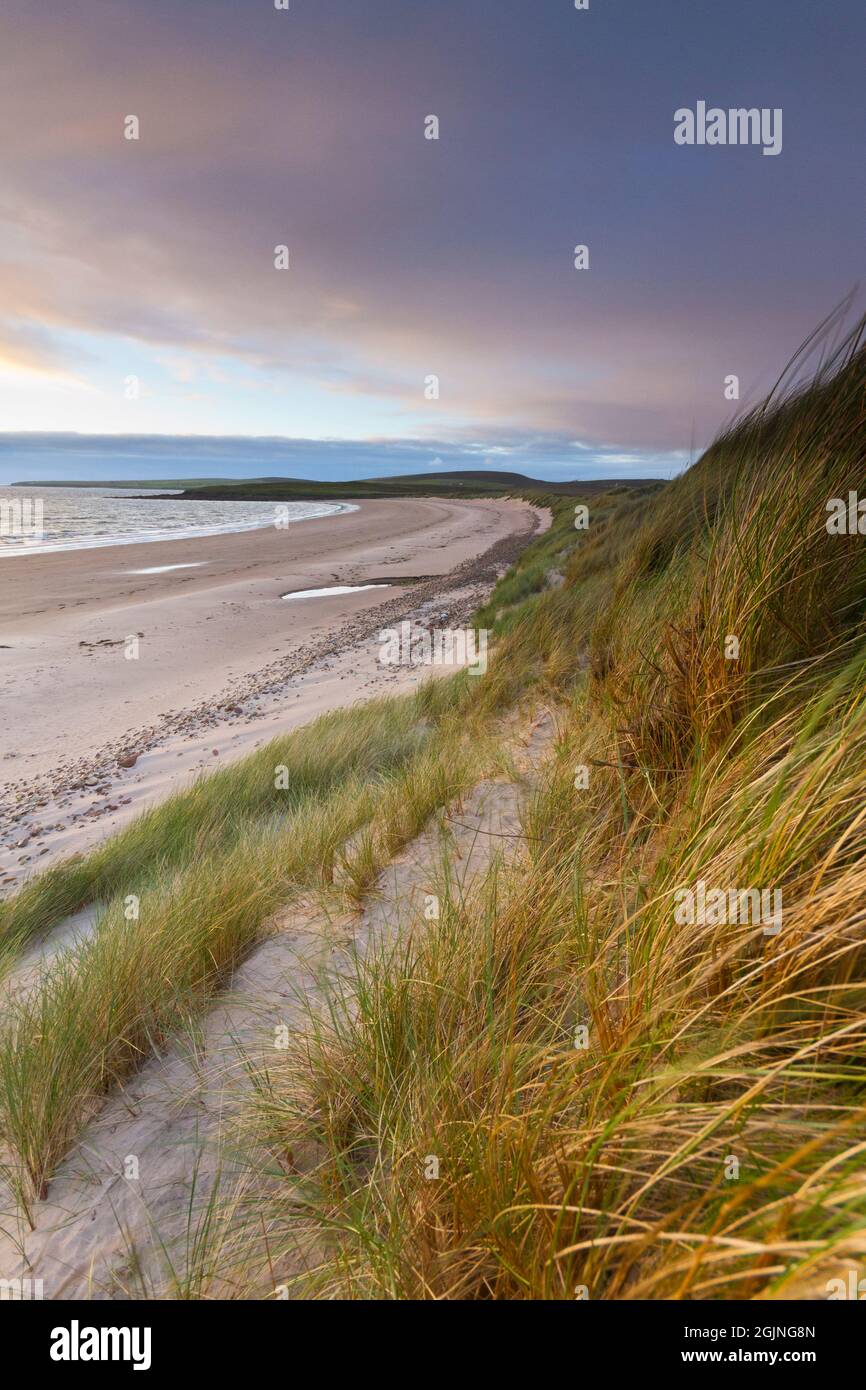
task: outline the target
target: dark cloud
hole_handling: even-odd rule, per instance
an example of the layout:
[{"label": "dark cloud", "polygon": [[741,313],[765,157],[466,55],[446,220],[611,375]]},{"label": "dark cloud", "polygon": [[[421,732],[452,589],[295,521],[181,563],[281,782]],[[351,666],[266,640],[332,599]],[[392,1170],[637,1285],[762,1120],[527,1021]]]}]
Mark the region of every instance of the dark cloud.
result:
[{"label": "dark cloud", "polygon": [[[740,0],[701,6],[690,0],[596,0],[582,13],[563,0],[379,0],[294,3],[287,13],[235,0],[58,0],[50,6],[5,0],[0,27],[0,122],[15,138],[4,142],[0,292],[13,307],[22,364],[54,370],[63,353],[53,334],[100,333],[150,346],[213,353],[315,383],[388,407],[388,423],[417,414],[417,383],[432,371],[443,378],[442,418],[453,438],[474,421],[482,439],[500,428],[515,439],[533,430],[667,453],[707,439],[728,417],[723,378],[736,372],[746,396],[768,384],[788,353],[862,272],[862,106],[858,103],[866,13],[860,1]],[[686,149],[673,144],[673,112],[697,100],[784,108],[784,150],[773,160],[753,148]],[[293,270],[281,281],[272,268],[272,247],[289,243]],[[142,120],[139,143],[121,139],[122,117],[132,111]],[[442,120],[438,144],[421,138],[428,112]],[[590,246],[590,270],[573,270],[572,247]]]}]

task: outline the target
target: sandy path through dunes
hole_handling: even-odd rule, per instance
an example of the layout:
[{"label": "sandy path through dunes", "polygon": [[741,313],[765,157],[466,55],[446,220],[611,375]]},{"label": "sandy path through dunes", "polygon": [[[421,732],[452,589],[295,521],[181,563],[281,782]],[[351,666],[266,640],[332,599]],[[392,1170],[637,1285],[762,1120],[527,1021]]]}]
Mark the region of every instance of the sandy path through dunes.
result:
[{"label": "sandy path through dunes", "polygon": [[[480,783],[442,816],[438,815],[387,865],[359,913],[348,912],[336,896],[312,895],[275,915],[270,934],[237,970],[230,985],[196,1027],[183,1035],[109,1096],[51,1180],[45,1199],[33,1205],[34,1230],[28,1230],[8,1191],[0,1202],[0,1277],[43,1279],[45,1299],[177,1296],[183,1291],[216,1298],[237,1295],[231,1257],[241,1211],[229,1220],[224,1249],[207,1241],[209,1200],[216,1186],[227,1198],[241,1174],[247,1182],[246,1206],[255,1205],[262,1190],[273,1186],[275,1176],[248,1170],[250,1156],[236,1150],[231,1122],[250,1096],[250,1065],[267,1068],[276,1065],[275,1029],[304,1034],[310,1013],[326,1012],[333,997],[351,989],[355,958],[364,957],[373,945],[423,922],[424,894],[443,891],[444,855],[453,897],[467,899],[494,859],[509,862],[522,852],[521,821],[526,797],[556,734],[555,716],[545,710],[512,730],[513,776]],[[244,1296],[275,1297],[275,1286],[285,1283],[292,1298],[316,1240],[298,1217],[295,1246],[281,1252],[270,1274],[262,1267]],[[285,1205],[290,1209],[296,1177],[276,1178]],[[298,1183],[315,1156],[295,1153]]]}]

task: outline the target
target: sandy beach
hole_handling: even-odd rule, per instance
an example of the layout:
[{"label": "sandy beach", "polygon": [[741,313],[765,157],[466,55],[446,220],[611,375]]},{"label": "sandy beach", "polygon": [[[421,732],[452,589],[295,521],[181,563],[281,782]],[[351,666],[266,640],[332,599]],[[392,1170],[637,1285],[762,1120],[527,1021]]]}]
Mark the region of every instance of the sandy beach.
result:
[{"label": "sandy beach", "polygon": [[[27,556],[5,561],[0,572],[0,666],[4,705],[9,712],[0,749],[0,885],[6,893],[58,858],[87,849],[140,811],[207,770],[337,706],[416,685],[431,669],[381,666],[377,632],[402,620],[460,627],[534,531],[549,524],[547,515],[520,501],[406,500],[363,501],[353,511],[257,531]],[[389,586],[287,601],[283,595],[301,590],[376,583]]]}]

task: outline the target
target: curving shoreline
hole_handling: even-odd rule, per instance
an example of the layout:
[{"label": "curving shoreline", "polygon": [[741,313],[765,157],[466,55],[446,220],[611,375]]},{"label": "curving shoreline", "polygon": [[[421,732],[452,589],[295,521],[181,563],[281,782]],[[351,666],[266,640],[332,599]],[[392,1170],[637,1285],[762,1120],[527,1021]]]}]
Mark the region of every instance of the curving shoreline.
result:
[{"label": "curving shoreline", "polygon": [[[94,844],[193,778],[249,752],[267,739],[341,705],[410,688],[435,671],[384,667],[378,663],[377,631],[405,619],[463,626],[534,532],[547,526],[547,514],[523,502],[412,500],[366,501],[352,514],[306,521],[291,534],[235,533],[194,541],[147,544],[147,555],[171,567],[197,562],[196,567],[132,574],[135,547],[117,547],[112,558],[108,550],[47,555],[15,569],[40,580],[0,596],[0,637],[4,695],[20,709],[15,746],[3,746],[0,767],[0,891],[15,892],[30,873]],[[392,586],[286,604],[281,597],[288,590],[323,587],[328,584],[387,580]],[[124,660],[124,638],[143,632],[138,660]],[[135,755],[129,768],[117,760]]]},{"label": "curving shoreline", "polygon": [[[0,560],[21,560],[31,557],[163,542],[181,542],[272,528],[280,515],[283,529],[309,520],[328,519],[357,509],[357,503],[322,500],[277,502],[254,500],[244,507],[233,502],[227,503],[173,494],[116,494],[78,489],[71,500],[66,492],[62,495],[65,511],[46,505],[38,485],[26,488],[0,487],[0,522],[15,521],[21,533],[13,538],[0,523]],[[156,501],[178,504],[173,512],[159,509],[129,512],[124,507],[112,509],[112,504]],[[40,535],[28,535],[35,515]],[[133,519],[135,530],[125,527]]]}]

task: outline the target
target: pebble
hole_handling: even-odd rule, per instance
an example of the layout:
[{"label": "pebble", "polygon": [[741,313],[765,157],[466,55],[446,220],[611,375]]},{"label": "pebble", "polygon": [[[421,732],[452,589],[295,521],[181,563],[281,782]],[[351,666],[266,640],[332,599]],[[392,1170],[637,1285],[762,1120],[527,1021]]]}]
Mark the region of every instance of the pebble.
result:
[{"label": "pebble", "polygon": [[[360,644],[376,643],[382,627],[408,619],[414,626],[447,623],[454,628],[466,624],[489,595],[493,585],[524,547],[529,537],[519,534],[500,541],[480,556],[465,562],[448,575],[420,580],[381,604],[349,619],[339,630],[320,637],[317,630],[306,646],[278,659],[259,671],[247,674],[231,697],[163,715],[158,723],[135,732],[135,747],[130,749],[130,734],[86,759],[60,759],[51,773],[35,783],[30,778],[6,785],[5,792],[14,805],[6,814],[6,832],[0,838],[9,848],[22,849],[32,844],[36,835],[46,833],[42,826],[20,827],[16,841],[14,827],[27,816],[44,807],[68,806],[71,794],[110,796],[119,769],[127,770],[135,766],[142,754],[173,737],[200,738],[204,730],[226,724],[226,716],[243,716],[247,722],[265,719],[267,713],[248,704],[271,697],[300,700],[304,690],[291,691],[291,685],[313,671],[332,671],[334,658],[344,656]],[[131,802],[130,796],[121,796],[101,807],[85,806],[67,814],[71,825],[92,821]],[[364,688],[393,682],[396,672],[380,668]],[[445,596],[447,590],[449,609],[436,608]],[[56,822],[49,830],[65,830],[65,822]],[[16,882],[14,873],[0,880],[7,884]],[[28,863],[31,855],[22,855],[18,863]],[[211,756],[220,756],[220,749],[214,748]]]}]

